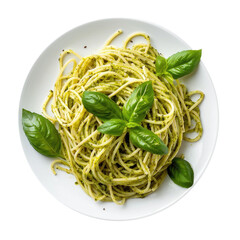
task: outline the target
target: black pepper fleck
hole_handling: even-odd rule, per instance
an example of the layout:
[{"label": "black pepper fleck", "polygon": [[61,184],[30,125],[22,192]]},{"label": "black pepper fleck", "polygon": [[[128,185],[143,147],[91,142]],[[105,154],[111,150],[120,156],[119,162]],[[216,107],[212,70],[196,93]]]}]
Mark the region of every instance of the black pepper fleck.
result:
[{"label": "black pepper fleck", "polygon": [[87,46],[84,46],[84,48],[87,48]]},{"label": "black pepper fleck", "polygon": [[102,209],[105,211],[105,208]]},{"label": "black pepper fleck", "polygon": [[132,42],[134,41],[130,40],[131,43],[134,43]]}]

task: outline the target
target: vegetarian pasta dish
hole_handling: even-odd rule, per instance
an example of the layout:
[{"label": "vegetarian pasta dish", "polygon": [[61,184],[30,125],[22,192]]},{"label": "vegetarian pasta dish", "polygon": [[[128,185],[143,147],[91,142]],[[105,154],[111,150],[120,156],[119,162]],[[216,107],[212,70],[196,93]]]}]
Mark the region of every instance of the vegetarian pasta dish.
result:
[{"label": "vegetarian pasta dish", "polygon": [[[22,121],[25,133],[33,147],[42,154],[54,158],[51,167],[55,175],[58,169],[75,176],[77,184],[90,196],[95,200],[106,201],[112,201],[118,204],[123,204],[128,198],[142,198],[157,190],[167,174],[174,182],[182,187],[191,187],[194,181],[194,174],[190,164],[185,160],[183,155],[178,154],[183,140],[190,142],[198,141],[202,135],[202,127],[200,116],[199,105],[204,97],[203,92],[197,90],[189,92],[186,87],[179,79],[195,70],[201,59],[201,50],[188,50],[176,53],[166,59],[151,45],[149,36],[144,33],[134,33],[125,40],[122,47],[114,47],[111,42],[123,32],[119,29],[106,43],[98,53],[85,57],[80,56],[72,50],[64,50],[59,57],[60,71],[53,89],[49,94],[43,106],[43,116],[23,109]],[[142,43],[132,44],[133,39],[138,36],[144,37]],[[46,111],[47,104],[51,104],[52,115]],[[43,130],[47,130],[37,137],[35,133]],[[199,96],[196,102],[191,99],[193,95]]]}]

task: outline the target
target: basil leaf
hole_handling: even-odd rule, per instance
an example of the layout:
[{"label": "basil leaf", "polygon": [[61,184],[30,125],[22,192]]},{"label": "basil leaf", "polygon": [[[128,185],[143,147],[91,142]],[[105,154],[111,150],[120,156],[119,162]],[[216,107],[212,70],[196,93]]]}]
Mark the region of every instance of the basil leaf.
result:
[{"label": "basil leaf", "polygon": [[126,124],[127,128],[133,128],[137,126],[141,126],[137,123],[133,122],[129,122]]},{"label": "basil leaf", "polygon": [[83,104],[87,111],[93,114],[104,122],[111,119],[122,119],[122,113],[120,109],[117,104],[106,95],[102,93],[97,92],[85,91],[82,98]]},{"label": "basil leaf", "polygon": [[167,68],[167,61],[164,57],[159,55],[160,56],[157,56],[155,64],[156,71],[156,75],[159,76],[161,76],[166,72]]},{"label": "basil leaf", "polygon": [[139,123],[144,119],[147,113],[150,109],[152,106],[154,99],[154,92],[152,86],[152,81],[148,81],[143,83],[136,88],[134,90],[130,96],[128,100],[123,107],[123,115],[126,120],[130,122],[134,122]]},{"label": "basil leaf", "polygon": [[122,135],[123,132],[126,127],[126,121],[119,119],[112,119],[108,121],[107,121],[99,127],[98,126],[98,131],[102,133],[111,135],[115,136],[119,136]]},{"label": "basil leaf", "polygon": [[172,164],[168,167],[167,172],[168,170],[168,174],[175,184],[176,184],[185,188],[188,188],[192,186],[194,181],[194,174],[193,170],[191,166],[186,160],[179,158],[175,158],[172,160]]},{"label": "basil leaf", "polygon": [[40,115],[36,113],[33,113],[24,109],[22,109],[22,123],[23,129],[30,143],[33,147],[35,150],[44,155],[50,157],[57,157],[62,155],[60,155],[61,143],[61,139],[60,135],[53,124],[47,119]]},{"label": "basil leaf", "polygon": [[191,73],[198,65],[199,64],[202,52],[202,50],[186,50],[184,51],[179,52],[175,54],[174,54],[167,59],[168,66],[167,70],[173,77],[175,79],[179,78]]},{"label": "basil leaf", "polygon": [[134,146],[135,146],[142,149],[152,153],[161,155],[166,154],[168,153],[168,149],[167,147],[158,136],[151,131],[147,129],[140,126],[136,126],[138,127],[131,128],[130,131],[130,140]]}]

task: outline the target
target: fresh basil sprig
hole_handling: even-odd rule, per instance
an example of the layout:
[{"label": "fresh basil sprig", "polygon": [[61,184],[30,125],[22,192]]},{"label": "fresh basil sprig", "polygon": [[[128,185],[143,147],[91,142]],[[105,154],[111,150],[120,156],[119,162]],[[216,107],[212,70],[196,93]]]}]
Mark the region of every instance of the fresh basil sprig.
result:
[{"label": "fresh basil sprig", "polygon": [[154,94],[151,81],[148,81],[143,83],[136,88],[134,90],[130,96],[128,100],[123,107],[123,117],[129,122],[141,123],[144,118],[145,118],[147,113],[150,109],[152,106],[154,99]]},{"label": "fresh basil sprig", "polygon": [[158,136],[151,131],[141,126],[136,126],[138,127],[131,128],[130,131],[130,140],[133,144],[135,146],[152,153],[161,155],[166,154],[168,153],[168,149],[167,147]]},{"label": "fresh basil sprig", "polygon": [[185,50],[172,55],[168,58],[166,59],[163,57],[159,55],[156,59],[155,65],[156,71],[156,75],[159,76],[167,76],[169,80],[170,79],[169,77],[170,75],[173,79],[177,79],[184,76],[189,74],[195,70],[199,63],[201,58],[202,50]]},{"label": "fresh basil sprig", "polygon": [[167,154],[168,150],[167,146],[166,146],[158,136],[149,130],[144,128],[139,125],[144,118],[152,106],[154,99],[154,93],[151,81],[146,81],[137,87],[130,96],[128,100],[123,107],[123,114],[119,107],[110,99],[105,95],[101,93],[85,91],[82,98],[85,108],[96,116],[105,121],[98,129],[99,132],[116,136],[120,136],[124,131],[125,129],[129,129],[130,141],[137,147],[155,154]]},{"label": "fresh basil sprig", "polygon": [[192,186],[194,181],[194,173],[192,168],[190,164],[185,160],[177,157],[172,160],[172,163],[167,169],[168,174],[174,183],[185,188],[188,188]]},{"label": "fresh basil sprig", "polygon": [[108,98],[105,94],[98,92],[84,91],[82,99],[84,107],[85,107],[87,111],[93,114],[97,117],[104,122],[108,120],[115,119],[122,119],[122,113],[120,109],[116,103],[112,100]]},{"label": "fresh basil sprig", "polygon": [[47,119],[40,115],[36,113],[31,112],[24,109],[22,109],[22,121],[23,129],[31,145],[33,146],[35,150],[44,155],[50,157],[62,157],[61,152],[60,154],[61,146],[61,139],[60,135],[53,124]]}]

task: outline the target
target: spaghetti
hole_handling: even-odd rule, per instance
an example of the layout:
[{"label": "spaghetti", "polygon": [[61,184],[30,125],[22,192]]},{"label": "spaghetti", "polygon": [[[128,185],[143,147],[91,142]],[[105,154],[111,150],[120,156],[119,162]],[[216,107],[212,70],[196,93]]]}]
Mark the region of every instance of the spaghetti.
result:
[{"label": "spaghetti", "polygon": [[[77,182],[87,194],[96,200],[107,201],[112,201],[118,204],[124,204],[126,199],[144,197],[156,190],[165,178],[167,168],[180,149],[183,140],[194,142],[200,139],[202,134],[202,127],[200,119],[200,112],[198,107],[205,95],[200,91],[188,92],[186,87],[178,79],[174,85],[165,79],[155,76],[155,61],[159,53],[151,46],[149,36],[143,33],[135,33],[128,37],[124,43],[122,48],[118,48],[111,45],[113,39],[123,32],[119,29],[106,43],[103,48],[97,54],[86,57],[82,57],[71,50],[66,50],[61,53],[60,60],[60,72],[55,84],[54,91],[51,91],[43,106],[43,113],[45,117],[58,125],[63,144],[62,153],[65,159],[52,161],[52,172],[56,174],[55,168],[74,175]],[[103,93],[116,102],[121,109],[134,89],[142,83],[151,79],[154,91],[154,104],[142,123],[143,127],[147,128],[159,136],[168,147],[168,155],[155,155],[134,146],[129,140],[128,133],[124,133],[120,138],[100,133],[97,129],[102,123],[98,118],[85,110],[82,101],[82,95],[85,90]],[[137,36],[145,37],[146,43],[136,44],[128,48],[130,41]],[[51,107],[54,117],[46,113],[46,106],[52,98]],[[75,57],[66,61],[65,57],[70,53]],[[195,103],[191,98],[196,94],[200,96]],[[194,132],[196,136],[192,139],[188,134]],[[71,71],[66,73],[68,67],[71,66]]]}]

